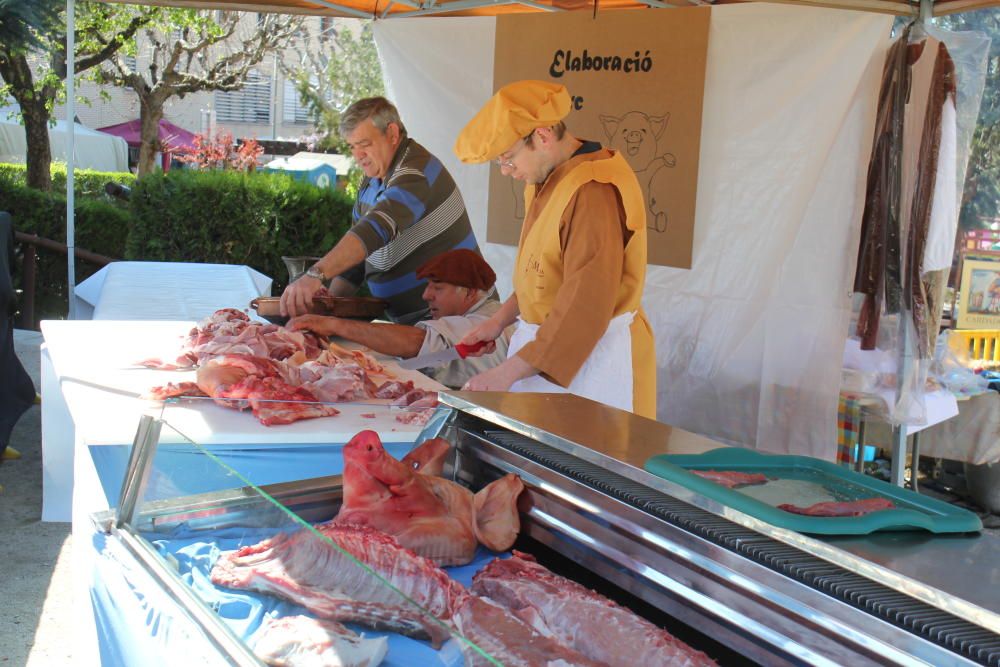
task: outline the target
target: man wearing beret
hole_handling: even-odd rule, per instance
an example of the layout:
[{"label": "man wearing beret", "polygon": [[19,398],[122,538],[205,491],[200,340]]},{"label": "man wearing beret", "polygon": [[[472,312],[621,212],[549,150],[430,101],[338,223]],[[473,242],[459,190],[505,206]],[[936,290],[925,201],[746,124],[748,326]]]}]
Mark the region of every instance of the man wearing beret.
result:
[{"label": "man wearing beret", "polygon": [[289,285],[281,296],[281,315],[292,316],[308,313],[312,298],[325,282],[330,281],[329,292],[337,297],[353,294],[364,281],[372,295],[388,302],[387,315],[394,322],[410,324],[427,317],[426,305],[422,299],[423,282],[414,275],[417,267],[442,252],[458,248],[478,249],[461,193],[441,161],[408,136],[396,107],[382,96],[355,101],[341,116],[340,134],[350,146],[353,159],[365,173],[352,214],[354,224],[333,248],[303,275]]},{"label": "man wearing beret", "polygon": [[655,419],[655,352],[651,328],[641,306],[646,268],[647,244],[644,199],[634,173],[620,154],[567,133],[563,120],[570,111],[570,97],[565,87],[542,81],[520,81],[502,87],[464,128],[454,146],[460,160],[470,164],[496,160],[502,173],[525,182],[525,215],[513,272],[514,293],[493,316],[460,341],[468,344],[497,338],[509,324],[518,323],[509,345],[507,359],[501,364],[470,379],[465,388],[473,390],[555,392],[570,392]]},{"label": "man wearing beret", "polygon": [[[476,326],[485,321],[499,310],[501,304],[494,298],[490,298],[495,280],[494,271],[478,253],[467,249],[457,249],[438,255],[415,270],[417,278],[427,282],[422,294],[433,319],[418,322],[412,326],[389,323],[370,323],[325,316],[307,315],[295,318],[286,325],[293,330],[307,329],[324,336],[336,336],[365,345],[376,352],[406,358],[440,351],[455,345]],[[459,388],[472,376],[496,366],[505,359],[509,336],[503,332],[498,339],[495,351],[481,356],[472,356],[424,371],[446,387]]]}]

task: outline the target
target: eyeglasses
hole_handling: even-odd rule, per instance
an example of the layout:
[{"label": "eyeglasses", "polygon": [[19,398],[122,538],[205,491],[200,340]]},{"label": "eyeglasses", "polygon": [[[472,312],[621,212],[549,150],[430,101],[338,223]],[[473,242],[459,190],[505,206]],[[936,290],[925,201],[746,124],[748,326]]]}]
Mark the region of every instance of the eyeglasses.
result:
[{"label": "eyeglasses", "polygon": [[496,163],[501,169],[506,168],[511,170],[514,166],[513,161],[517,155],[528,143],[528,142],[534,133],[534,129],[531,133],[521,139],[521,145],[509,152],[506,158],[500,156],[496,158]]}]

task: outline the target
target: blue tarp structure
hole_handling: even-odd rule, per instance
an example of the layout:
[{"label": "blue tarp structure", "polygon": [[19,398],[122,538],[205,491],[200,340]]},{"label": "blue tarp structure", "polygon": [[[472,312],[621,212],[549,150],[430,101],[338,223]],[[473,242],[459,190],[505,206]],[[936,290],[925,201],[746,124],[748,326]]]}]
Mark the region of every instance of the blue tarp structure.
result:
[{"label": "blue tarp structure", "polygon": [[311,183],[321,188],[333,188],[337,186],[338,176],[345,177],[350,165],[349,159],[341,155],[332,155],[312,153],[299,153],[293,156],[277,158],[262,167],[260,171],[269,172],[280,172],[287,173],[299,180]]}]

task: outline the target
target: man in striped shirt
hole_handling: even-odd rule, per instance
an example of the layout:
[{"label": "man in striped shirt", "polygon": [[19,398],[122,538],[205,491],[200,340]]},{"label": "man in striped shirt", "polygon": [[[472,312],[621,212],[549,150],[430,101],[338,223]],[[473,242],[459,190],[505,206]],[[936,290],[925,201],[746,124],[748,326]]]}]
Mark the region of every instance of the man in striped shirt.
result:
[{"label": "man in striped shirt", "polygon": [[313,296],[327,280],[331,280],[329,292],[337,296],[351,295],[366,280],[372,296],[388,301],[387,315],[396,323],[410,324],[428,317],[428,308],[421,296],[427,281],[416,278],[416,268],[436,256],[451,249],[466,248],[480,252],[460,193],[453,179],[440,161],[407,135],[396,108],[383,97],[361,99],[351,105],[342,116],[340,132],[350,146],[353,158],[365,174],[353,212],[354,225],[329,252],[303,275],[288,286],[281,297],[281,315],[294,316],[306,313]]}]

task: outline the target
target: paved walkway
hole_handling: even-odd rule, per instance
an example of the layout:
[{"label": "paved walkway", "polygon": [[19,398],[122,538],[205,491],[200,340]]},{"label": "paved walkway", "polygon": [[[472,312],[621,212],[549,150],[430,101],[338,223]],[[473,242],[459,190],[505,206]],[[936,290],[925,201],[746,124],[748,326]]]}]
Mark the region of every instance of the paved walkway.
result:
[{"label": "paved walkway", "polygon": [[[0,667],[53,667],[73,664],[73,608],[71,576],[71,532],[69,523],[44,523],[40,522],[42,503],[42,472],[40,407],[34,406],[23,415],[13,432],[10,444],[22,453],[22,458],[0,462],[0,554],[3,571],[0,577],[0,600],[3,604],[0,623]],[[16,352],[35,383],[36,389],[40,389],[39,347],[43,339],[38,332],[16,330],[14,338]]]}]

